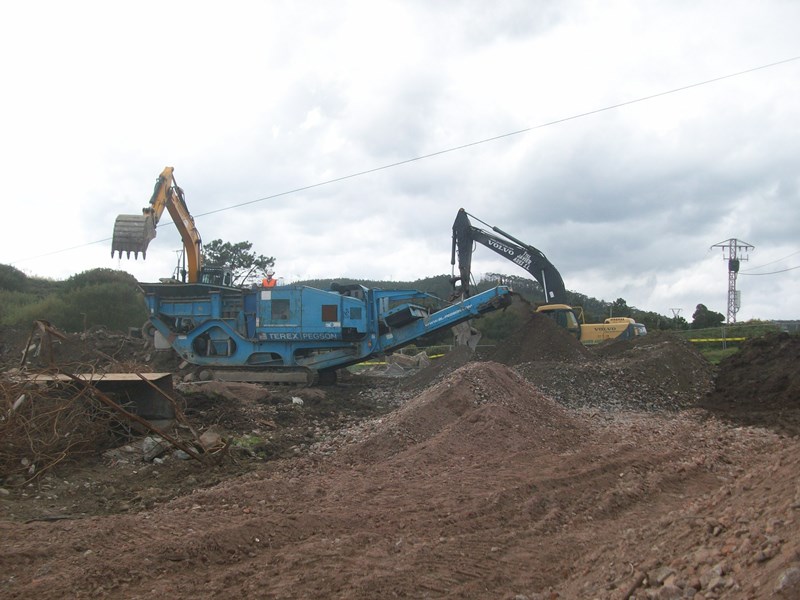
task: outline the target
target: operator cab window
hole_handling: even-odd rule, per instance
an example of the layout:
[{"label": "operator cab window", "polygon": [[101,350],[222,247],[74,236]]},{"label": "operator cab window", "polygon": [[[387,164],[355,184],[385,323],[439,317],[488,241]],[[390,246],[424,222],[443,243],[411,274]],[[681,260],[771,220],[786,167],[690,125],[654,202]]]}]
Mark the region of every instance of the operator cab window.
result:
[{"label": "operator cab window", "polygon": [[573,312],[564,312],[565,316],[566,326],[567,329],[574,329],[579,327],[579,324]]},{"label": "operator cab window", "polygon": [[272,321],[288,321],[290,314],[290,303],[288,299],[273,299],[271,302],[271,317]]},{"label": "operator cab window", "polygon": [[323,322],[334,322],[338,321],[338,305],[321,305],[322,312],[321,316]]}]

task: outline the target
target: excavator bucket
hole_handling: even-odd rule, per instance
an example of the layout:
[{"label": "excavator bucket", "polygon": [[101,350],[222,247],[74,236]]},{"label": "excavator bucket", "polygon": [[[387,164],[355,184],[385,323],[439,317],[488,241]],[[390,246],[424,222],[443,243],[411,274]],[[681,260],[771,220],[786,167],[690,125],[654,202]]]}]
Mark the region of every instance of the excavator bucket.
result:
[{"label": "excavator bucket", "polygon": [[156,232],[153,215],[119,215],[115,222],[112,243],[112,258],[118,253],[121,259],[123,251],[129,259],[132,252],[137,259],[141,252],[144,260],[146,257],[146,251],[150,241],[156,237]]}]

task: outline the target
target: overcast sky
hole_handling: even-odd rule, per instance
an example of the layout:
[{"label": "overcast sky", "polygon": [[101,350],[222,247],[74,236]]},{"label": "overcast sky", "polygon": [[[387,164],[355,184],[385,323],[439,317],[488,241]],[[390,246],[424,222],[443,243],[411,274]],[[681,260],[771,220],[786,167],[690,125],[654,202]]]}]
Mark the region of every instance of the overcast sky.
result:
[{"label": "overcast sky", "polygon": [[[433,1],[87,2],[5,2],[0,10],[0,66],[4,90],[0,99],[0,168],[4,195],[0,260],[31,275],[60,279],[96,267],[122,269],[147,282],[173,274],[181,241],[166,212],[145,261],[110,258],[110,239],[117,214],[136,214],[148,203],[156,176],[171,165],[204,240],[252,241],[255,252],[276,257],[276,274],[288,282],[322,276],[406,281],[450,272],[450,227],[460,207],[543,251],[561,272],[567,289],[669,315],[678,307],[689,321],[697,303],[726,314],[728,274],[722,251],[710,247],[733,237],[755,246],[737,281],[743,297],[738,319],[800,319],[800,59],[668,94],[658,94],[800,56],[800,1]],[[473,272],[526,273],[482,246],[474,252]],[[654,95],[652,99],[581,115]],[[380,167],[434,154],[384,170]]]}]

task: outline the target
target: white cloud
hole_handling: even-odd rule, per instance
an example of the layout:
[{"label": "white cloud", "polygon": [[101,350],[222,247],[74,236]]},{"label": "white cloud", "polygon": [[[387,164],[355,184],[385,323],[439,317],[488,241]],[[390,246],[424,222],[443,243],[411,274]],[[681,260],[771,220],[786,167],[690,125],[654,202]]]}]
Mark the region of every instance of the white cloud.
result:
[{"label": "white cloud", "polygon": [[[368,1],[279,3],[141,2],[129,5],[81,1],[15,4],[0,9],[0,72],[6,85],[0,101],[0,162],[8,215],[0,241],[0,260],[37,275],[58,278],[96,267],[119,267],[149,281],[172,273],[180,241],[172,226],[162,227],[144,262],[110,260],[109,242],[84,246],[110,237],[116,214],[137,212],[148,202],[154,180],[164,166],[172,166],[205,239],[251,240],[257,252],[277,256],[277,271],[288,279],[333,276],[407,280],[450,271],[450,226],[460,206],[545,252],[561,272],[569,289],[667,314],[678,305],[689,318],[698,302],[725,313],[727,277],[723,261],[707,249],[714,243],[735,236],[756,245],[750,262],[770,261],[798,250],[800,121],[800,60],[544,127],[547,123],[799,55],[795,32],[800,6],[786,2],[738,3],[544,2],[448,3]],[[739,277],[743,303],[739,318],[798,318],[799,269],[771,275]],[[527,128],[531,131],[322,186],[316,184]],[[479,247],[474,262],[475,272],[513,272],[514,267]],[[797,254],[780,266],[800,265]],[[236,204],[242,207],[201,216]]]}]

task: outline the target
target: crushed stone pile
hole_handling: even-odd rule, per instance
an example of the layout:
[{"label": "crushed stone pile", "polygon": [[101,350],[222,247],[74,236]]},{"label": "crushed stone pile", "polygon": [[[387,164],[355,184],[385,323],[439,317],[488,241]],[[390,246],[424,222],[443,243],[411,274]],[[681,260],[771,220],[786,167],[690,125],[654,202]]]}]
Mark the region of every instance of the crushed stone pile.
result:
[{"label": "crushed stone pile", "polygon": [[593,408],[607,410],[676,410],[695,406],[698,398],[706,394],[713,384],[714,368],[689,342],[668,333],[657,332],[632,340],[613,340],[589,349],[548,318],[540,314],[535,314],[509,341],[491,354],[491,359],[513,367],[546,395],[571,408]]},{"label": "crushed stone pile", "polygon": [[566,363],[558,361],[542,361],[525,363],[515,366],[524,376],[545,393],[567,406],[575,408],[594,408],[604,410],[678,410],[696,406],[698,400],[712,388],[715,370],[691,344],[669,334],[654,334],[632,341],[613,341],[593,352],[594,360],[577,363]]},{"label": "crushed stone pile", "polygon": [[484,354],[481,358],[511,365],[540,360],[573,361],[586,360],[590,353],[583,344],[564,329],[560,327],[550,318],[540,313],[531,313],[528,320],[504,343],[492,351]]},{"label": "crushed stone pile", "polygon": [[585,346],[546,316],[535,313],[507,342],[493,349],[479,349],[474,355],[467,347],[457,347],[445,356],[405,380],[402,386],[418,391],[442,379],[455,369],[471,362],[492,361],[513,368],[545,395],[570,408],[589,408],[605,410],[679,410],[697,406],[698,399],[703,397],[712,389],[716,370],[690,342],[667,332],[656,332],[631,340],[612,340],[591,348]]}]

